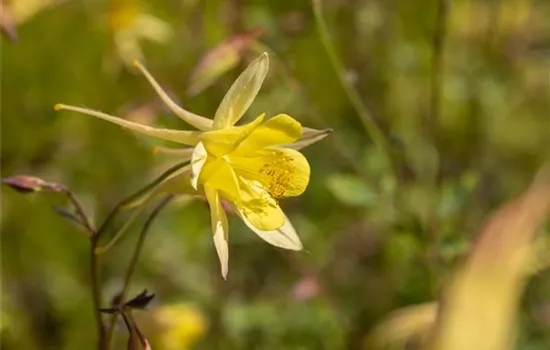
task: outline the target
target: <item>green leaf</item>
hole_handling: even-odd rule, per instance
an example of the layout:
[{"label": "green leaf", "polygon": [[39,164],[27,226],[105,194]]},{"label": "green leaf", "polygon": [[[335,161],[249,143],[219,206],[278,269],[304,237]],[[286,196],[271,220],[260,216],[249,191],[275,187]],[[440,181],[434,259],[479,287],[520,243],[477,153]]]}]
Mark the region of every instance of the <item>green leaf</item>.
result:
[{"label": "green leaf", "polygon": [[334,196],[341,202],[348,205],[357,206],[370,206],[376,202],[376,194],[371,188],[357,177],[353,175],[339,174],[331,177],[328,180],[327,186]]}]

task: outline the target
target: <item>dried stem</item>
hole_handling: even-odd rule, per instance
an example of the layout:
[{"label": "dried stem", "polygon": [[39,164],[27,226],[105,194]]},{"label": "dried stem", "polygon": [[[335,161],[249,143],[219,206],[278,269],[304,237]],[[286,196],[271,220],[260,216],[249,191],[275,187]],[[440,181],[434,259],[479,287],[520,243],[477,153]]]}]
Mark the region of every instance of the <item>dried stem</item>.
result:
[{"label": "dried stem", "polygon": [[76,213],[78,217],[81,221],[83,225],[87,230],[90,234],[95,234],[95,230],[91,224],[89,219],[85,212],[83,207],[82,205],[74,193],[68,190],[65,190],[64,192],[74,207]]},{"label": "dried stem", "polygon": [[102,296],[99,277],[99,257],[95,254],[95,250],[97,246],[98,239],[98,235],[91,236],[90,263],[90,274],[91,278],[92,290],[94,313],[96,321],[98,336],[98,350],[105,349],[105,329],[102,316],[100,312],[100,308],[102,303]]},{"label": "dried stem", "polygon": [[[102,320],[102,316],[99,310],[102,303],[102,296],[99,279],[99,257],[96,252],[99,247],[99,240],[102,234],[106,231],[110,224],[119,212],[127,205],[136,200],[155,187],[171,175],[183,167],[188,162],[182,162],[170,168],[163,173],[156,179],[135,193],[123,200],[113,209],[100,227],[91,238],[91,275],[93,295],[94,305],[94,312],[96,316],[99,337],[98,346],[99,349],[109,349],[114,327],[114,322],[110,326],[108,334],[105,332],[105,328]],[[131,275],[125,279],[125,286],[129,281]],[[80,212],[85,213],[82,209]],[[89,222],[87,219],[85,222]]]},{"label": "dried stem", "polygon": [[[144,225],[139,236],[130,262],[127,268],[122,289],[120,293],[119,304],[124,304],[127,292],[137,264],[147,234],[152,223],[161,211],[170,201],[173,197],[173,195],[168,195],[154,208]],[[115,326],[118,315],[118,313],[114,313],[111,318],[106,338],[106,349],[110,349],[114,333]]]}]

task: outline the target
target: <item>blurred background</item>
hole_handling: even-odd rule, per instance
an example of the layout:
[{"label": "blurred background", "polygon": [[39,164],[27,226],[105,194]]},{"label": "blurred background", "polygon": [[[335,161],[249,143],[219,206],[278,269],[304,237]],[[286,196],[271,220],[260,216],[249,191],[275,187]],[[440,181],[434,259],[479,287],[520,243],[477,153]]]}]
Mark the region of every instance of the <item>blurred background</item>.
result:
[{"label": "blurred background", "polygon": [[[86,106],[144,124],[189,129],[163,106],[149,84],[129,63],[137,57],[183,107],[210,118],[232,82],[254,57],[266,50],[270,55],[270,73],[246,118],[287,112],[307,127],[335,129],[328,138],[303,150],[312,166],[311,184],[301,197],[280,201],[304,241],[304,252],[282,251],[263,242],[234,217],[230,218],[230,267],[227,283],[221,279],[211,233],[208,206],[204,201],[180,199],[170,203],[150,229],[129,293],[131,297],[146,288],[157,295],[146,311],[134,311],[137,322],[155,349],[409,349],[436,323],[437,302],[447,281],[468,254],[484,218],[501,203],[525,190],[540,166],[550,158],[550,2],[542,0],[472,0],[446,1],[326,0],[321,2],[261,0],[166,0],[138,1],[2,0],[1,115],[1,176],[27,174],[64,184],[77,194],[96,223],[100,223],[116,204],[177,162],[177,157],[151,152],[154,146],[173,146],[127,132],[106,122],[71,112],[53,112],[56,103]],[[96,336],[89,277],[89,243],[84,233],[51,210],[56,205],[67,206],[65,197],[53,194],[22,195],[9,188],[2,188],[1,259],[2,288],[1,343],[4,349],[94,349]],[[536,252],[547,246],[548,224],[536,240],[535,263],[518,301],[520,312],[513,314],[517,337],[511,349],[531,350],[550,348],[550,270]],[[101,283],[105,307],[119,291],[145,214],[112,250],[101,258]],[[122,322],[116,332],[117,348],[125,348],[126,332]],[[373,140],[367,120],[373,119],[382,136]],[[501,289],[488,289],[497,299]],[[120,227],[126,213],[115,221]]]}]

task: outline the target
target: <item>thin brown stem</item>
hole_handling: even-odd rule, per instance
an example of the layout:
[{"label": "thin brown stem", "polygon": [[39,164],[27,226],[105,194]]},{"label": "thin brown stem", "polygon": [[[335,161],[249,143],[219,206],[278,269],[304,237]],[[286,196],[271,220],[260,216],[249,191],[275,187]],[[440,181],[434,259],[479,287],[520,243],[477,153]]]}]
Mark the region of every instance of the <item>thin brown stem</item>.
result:
[{"label": "thin brown stem", "polygon": [[82,224],[87,230],[90,234],[95,234],[95,230],[91,224],[89,219],[85,212],[83,207],[82,205],[74,193],[68,190],[65,193],[75,209],[75,211],[79,219],[81,220]]},{"label": "thin brown stem", "polygon": [[99,256],[95,252],[97,245],[98,239],[98,235],[91,236],[90,263],[90,272],[92,288],[93,303],[94,313],[96,321],[98,336],[98,342],[97,344],[98,350],[102,350],[105,349],[105,329],[102,316],[100,310],[102,303],[102,296],[100,283],[99,264]]},{"label": "thin brown stem", "polygon": [[[123,305],[125,301],[127,292],[143,247],[145,239],[153,221],[159,214],[164,207],[173,199],[173,195],[168,195],[155,207],[144,224],[137,241],[129,264],[126,271],[122,289],[120,293],[119,303]],[[110,349],[114,333],[115,326],[118,315],[118,312],[112,315],[106,337],[106,350]]]}]

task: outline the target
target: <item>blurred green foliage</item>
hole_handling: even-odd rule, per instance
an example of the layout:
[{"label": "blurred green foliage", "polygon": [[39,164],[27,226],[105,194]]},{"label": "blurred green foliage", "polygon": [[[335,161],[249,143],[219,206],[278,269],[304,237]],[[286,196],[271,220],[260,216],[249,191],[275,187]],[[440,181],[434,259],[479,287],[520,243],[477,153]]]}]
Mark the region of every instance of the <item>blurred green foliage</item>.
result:
[{"label": "blurred green foliage", "polygon": [[[208,209],[204,202],[175,201],[163,212],[148,236],[131,290],[137,292],[146,287],[158,294],[148,318],[154,318],[156,309],[183,302],[194,304],[208,324],[193,349],[361,349],[370,330],[394,310],[435,300],[457,262],[464,257],[481,221],[497,204],[524,189],[539,166],[550,159],[550,2],[519,0],[482,1],[466,0],[450,2],[442,23],[437,1],[323,0],[323,13],[338,53],[347,70],[343,73],[385,135],[392,155],[388,161],[369,139],[322,46],[309,1],[212,0],[148,1],[140,6],[134,1],[75,1],[17,0],[10,3],[19,40],[13,43],[2,37],[1,84],[1,175],[30,174],[65,184],[75,192],[99,222],[119,200],[138,189],[178,160],[173,157],[152,154],[151,148],[160,145],[101,121],[81,115],[53,112],[53,104],[61,102],[89,107],[148,124],[178,126],[182,123],[162,107],[146,80],[129,66],[116,38],[124,23],[114,12],[118,5],[155,16],[168,24],[171,36],[138,41],[148,70],[188,109],[209,117],[242,67],[261,50],[271,53],[270,74],[248,115],[288,113],[309,127],[335,129],[328,138],[304,151],[312,166],[311,184],[303,196],[282,203],[303,240],[305,252],[282,251],[263,243],[237,219],[231,218],[231,262],[228,282],[221,281],[210,230]],[[66,202],[54,194],[24,196],[3,188],[1,200],[2,346],[6,349],[92,349],[96,337],[90,293],[88,243],[83,234],[50,209]],[[550,274],[544,269],[529,282],[522,304],[518,350],[550,348]],[[192,97],[185,94],[203,56],[222,42],[260,27],[265,31],[255,42],[240,49],[213,84]],[[108,299],[118,292],[138,231],[138,225],[102,260],[101,283]],[[46,4],[31,16],[26,12],[37,4]],[[134,49],[137,32],[125,38]],[[435,53],[440,39],[441,57]]]}]

